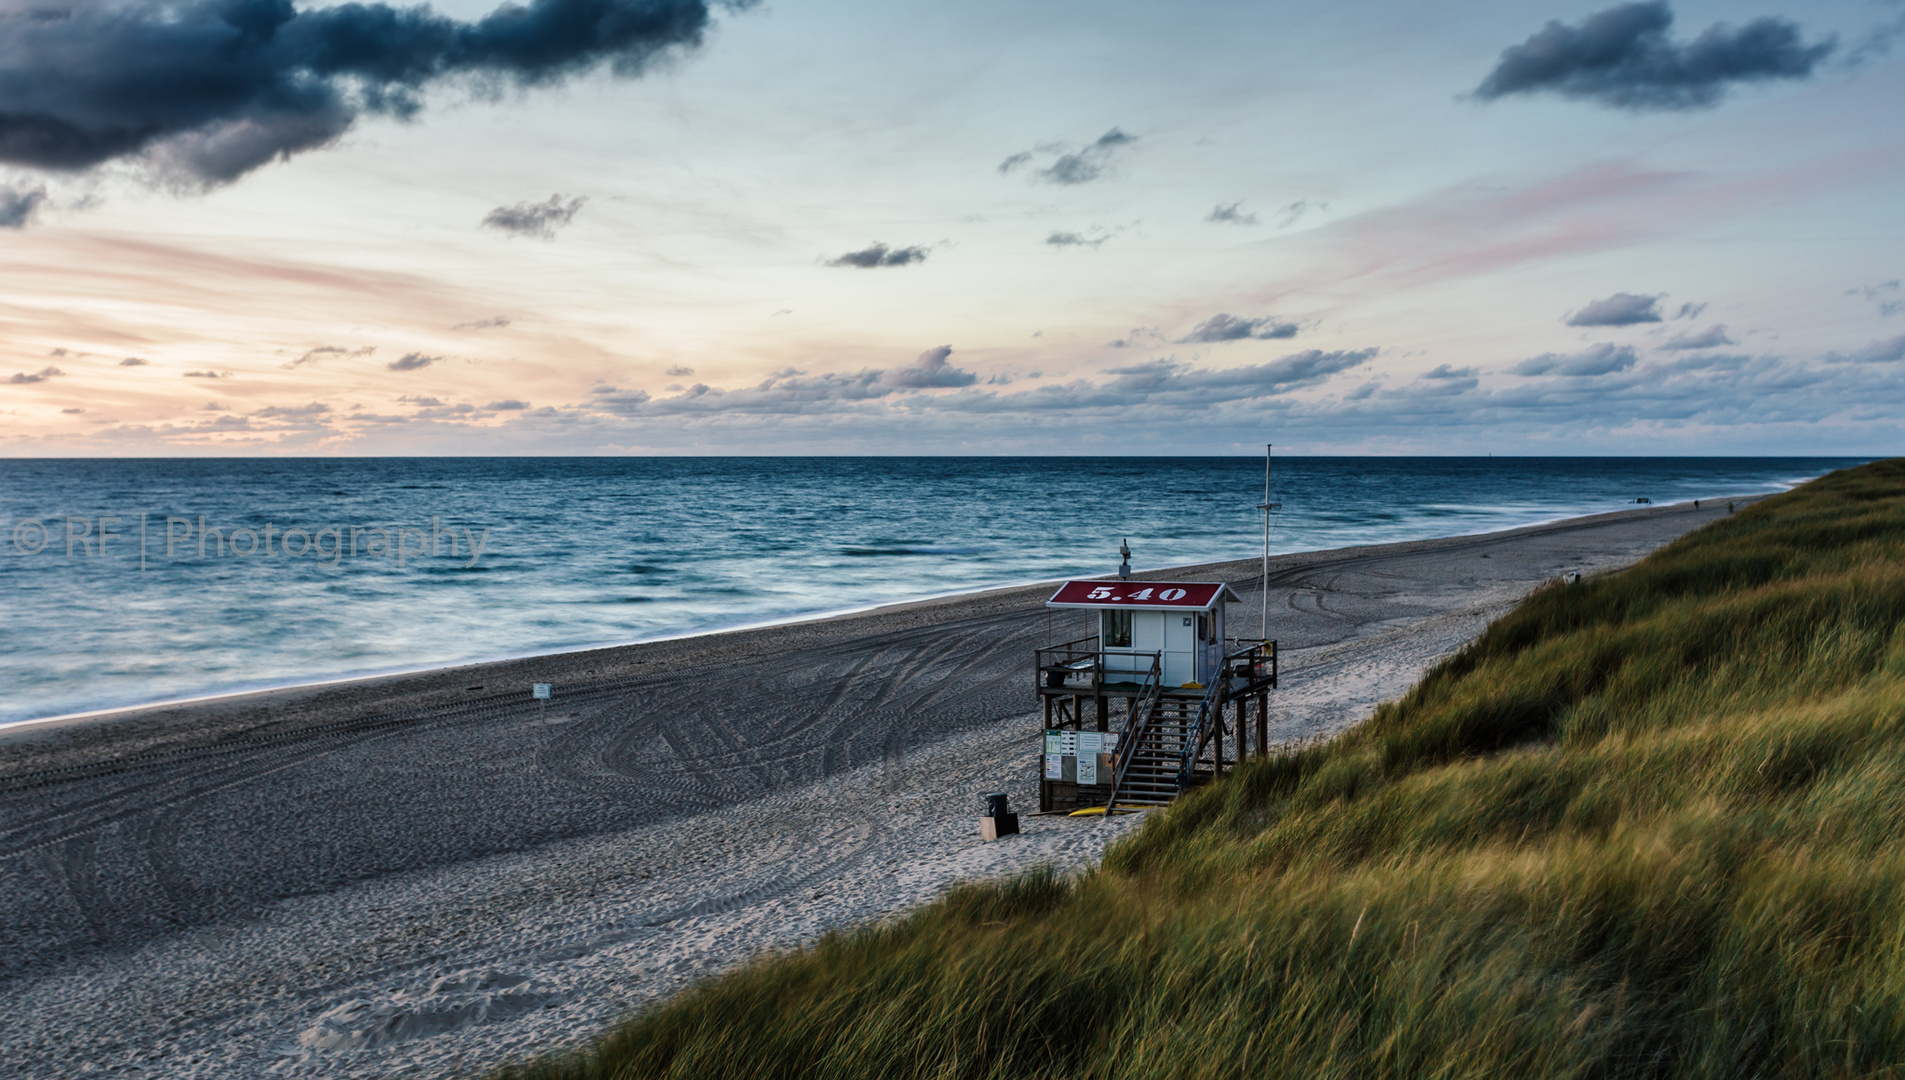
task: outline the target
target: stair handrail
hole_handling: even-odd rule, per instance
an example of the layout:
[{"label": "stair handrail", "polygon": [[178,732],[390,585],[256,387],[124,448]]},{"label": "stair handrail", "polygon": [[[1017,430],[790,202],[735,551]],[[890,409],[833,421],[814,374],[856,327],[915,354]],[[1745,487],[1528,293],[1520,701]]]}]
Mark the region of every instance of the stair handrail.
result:
[{"label": "stair handrail", "polygon": [[1105,817],[1110,816],[1130,765],[1136,754],[1136,749],[1152,719],[1161,696],[1161,657],[1154,654],[1151,668],[1134,703],[1125,732],[1120,735],[1113,759],[1113,781],[1105,808]]},{"label": "stair handrail", "polygon": [[1179,789],[1187,788],[1190,784],[1196,760],[1200,757],[1204,742],[1208,739],[1211,717],[1221,710],[1220,702],[1228,682],[1228,673],[1220,671],[1205,690],[1195,722],[1185,739],[1179,773]]}]

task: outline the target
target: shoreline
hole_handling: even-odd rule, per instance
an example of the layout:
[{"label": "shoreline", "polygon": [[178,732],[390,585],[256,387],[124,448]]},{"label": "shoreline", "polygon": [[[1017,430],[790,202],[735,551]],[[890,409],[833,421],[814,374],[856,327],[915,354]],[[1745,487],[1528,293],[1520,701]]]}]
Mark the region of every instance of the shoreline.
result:
[{"label": "shoreline", "polygon": [[[1041,720],[1031,693],[1030,651],[1084,620],[1042,608],[1049,586],[1039,583],[773,627],[105,715],[18,731],[0,741],[0,897],[13,927],[0,941],[0,979],[14,1008],[0,1013],[0,1038],[25,1070],[138,1069],[191,1078],[444,1076],[488,1069],[594,1038],[620,1017],[762,952],[801,947],[822,934],[900,915],[963,879],[1017,873],[1037,863],[1087,865],[1144,814],[1113,818],[1021,817],[1022,835],[990,844],[976,834],[984,793],[1005,790],[1022,814],[1035,803]],[[1359,723],[1547,580],[1618,569],[1726,512],[1665,503],[1482,534],[1273,557],[1269,597],[1286,680],[1272,701],[1273,744],[1329,737]],[[1241,631],[1255,628],[1262,557],[1136,575],[1149,580],[1227,579],[1243,595]],[[554,674],[557,693],[542,716],[526,689]]]},{"label": "shoreline", "polygon": [[[990,595],[1056,587],[1067,578],[1042,578],[850,606],[759,621],[623,641],[556,648],[509,655],[309,677],[205,694],[107,706],[0,723],[0,741],[42,726],[131,718],[150,712],[245,701],[250,698],[323,691],[327,689],[374,685],[387,681],[525,664],[537,661],[693,641],[877,615],[948,602],[983,599]],[[1696,502],[1733,501],[1747,503],[1776,493],[1710,496],[1590,514],[1553,517],[1501,529],[1390,541],[1369,545],[1270,553],[1271,565],[1312,556],[1381,552],[1399,546],[1510,535],[1565,523],[1689,507]],[[1235,559],[1199,562],[1133,570],[1134,576],[1167,575],[1175,578],[1190,572],[1262,560],[1260,555]],[[1093,580],[1112,577],[1112,573],[1075,578]]]}]

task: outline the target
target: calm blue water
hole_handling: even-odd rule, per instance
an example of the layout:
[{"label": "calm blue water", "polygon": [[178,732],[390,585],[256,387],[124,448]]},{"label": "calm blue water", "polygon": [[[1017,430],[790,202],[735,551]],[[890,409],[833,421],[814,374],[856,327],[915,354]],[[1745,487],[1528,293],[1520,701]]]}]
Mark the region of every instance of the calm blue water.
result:
[{"label": "calm blue water", "polygon": [[[0,722],[354,674],[638,641],[1016,582],[1113,571],[1126,536],[1140,568],[1249,556],[1261,549],[1262,459],[840,458],[794,459],[426,459],[0,460]],[[1862,459],[1294,458],[1276,462],[1274,550],[1295,551],[1484,531],[1652,501],[1771,491]]]}]

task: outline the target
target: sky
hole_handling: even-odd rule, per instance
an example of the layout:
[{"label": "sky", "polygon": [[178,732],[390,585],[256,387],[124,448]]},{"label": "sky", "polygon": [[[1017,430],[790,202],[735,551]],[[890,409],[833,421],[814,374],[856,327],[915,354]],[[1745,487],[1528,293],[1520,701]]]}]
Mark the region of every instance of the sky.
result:
[{"label": "sky", "polygon": [[1636,3],[1251,3],[592,0],[317,6],[279,0],[0,0],[0,456],[547,454],[1249,454],[1270,442],[1294,454],[1890,454],[1905,445],[1905,3],[1868,0]]}]

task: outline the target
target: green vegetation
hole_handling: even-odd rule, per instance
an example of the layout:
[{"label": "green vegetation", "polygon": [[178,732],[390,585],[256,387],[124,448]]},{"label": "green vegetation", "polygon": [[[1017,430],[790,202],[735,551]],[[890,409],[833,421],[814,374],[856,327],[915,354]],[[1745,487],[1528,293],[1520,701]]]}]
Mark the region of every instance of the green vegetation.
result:
[{"label": "green vegetation", "polygon": [[1248,766],[1151,820],[1082,879],[1042,875],[963,888],[896,925],[840,938],[712,981],[631,1021],[584,1055],[516,1070],[517,1077],[1160,1077],[1862,1076],[1905,1069],[1905,578],[1905,461],[1847,470],[1722,520],[1616,575],[1543,589],[1350,736]]}]

